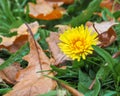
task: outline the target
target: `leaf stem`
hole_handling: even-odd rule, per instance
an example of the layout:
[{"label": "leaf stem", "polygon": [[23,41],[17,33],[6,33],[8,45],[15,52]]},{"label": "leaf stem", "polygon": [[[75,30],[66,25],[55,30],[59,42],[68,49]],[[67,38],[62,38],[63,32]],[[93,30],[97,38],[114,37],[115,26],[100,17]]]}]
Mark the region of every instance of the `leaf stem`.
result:
[{"label": "leaf stem", "polygon": [[36,51],[37,53],[40,66],[41,71],[42,69],[40,58],[39,55],[40,57],[40,54],[38,50],[38,48],[35,40],[34,37],[33,33],[31,29],[27,23],[24,24],[27,26],[28,30],[27,32],[30,33],[31,37],[32,36],[36,49]]}]

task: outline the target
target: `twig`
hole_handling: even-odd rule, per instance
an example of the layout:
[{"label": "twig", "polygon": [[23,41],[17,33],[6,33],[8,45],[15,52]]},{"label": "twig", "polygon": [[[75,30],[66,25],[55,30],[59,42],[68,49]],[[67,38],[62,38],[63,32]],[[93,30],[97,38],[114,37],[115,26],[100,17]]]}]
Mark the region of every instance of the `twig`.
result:
[{"label": "twig", "polygon": [[[64,81],[57,79],[59,78],[49,76],[47,75],[42,75],[45,76],[54,80],[55,80],[61,84],[61,86],[62,86],[68,90],[72,95],[73,96],[83,96],[85,95],[81,93],[75,89],[70,86],[66,84],[65,83]],[[63,84],[63,82],[64,82],[64,83]]]},{"label": "twig", "polygon": [[116,57],[120,56],[120,52],[115,52],[117,53],[113,54],[112,58],[118,58]]},{"label": "twig", "polygon": [[60,84],[65,88],[74,96],[85,96],[83,94],[79,92],[75,89],[71,87],[70,86],[63,83]]},{"label": "twig", "polygon": [[92,89],[95,83],[96,79],[95,78],[89,87],[90,91]]},{"label": "twig", "polygon": [[28,30],[27,32],[30,33],[31,37],[32,36],[36,49],[36,51],[37,53],[40,66],[41,71],[42,69],[40,58],[39,55],[40,57],[40,54],[38,50],[38,48],[35,40],[34,37],[33,33],[31,29],[27,23],[24,24],[27,26]]}]

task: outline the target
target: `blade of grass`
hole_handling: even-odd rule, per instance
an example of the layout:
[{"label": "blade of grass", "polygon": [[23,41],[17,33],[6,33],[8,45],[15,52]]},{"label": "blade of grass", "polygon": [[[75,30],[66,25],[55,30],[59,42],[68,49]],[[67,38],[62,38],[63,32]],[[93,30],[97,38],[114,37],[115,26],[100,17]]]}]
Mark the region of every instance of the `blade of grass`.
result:
[{"label": "blade of grass", "polygon": [[13,89],[10,88],[4,88],[0,89],[0,95],[2,95],[6,93],[11,90]]},{"label": "blade of grass", "polygon": [[102,0],[93,0],[88,6],[86,10],[84,10],[81,14],[74,18],[70,21],[71,26],[76,27],[74,26],[79,26],[79,25],[84,23],[90,19],[90,18],[97,9],[98,9],[100,4]]},{"label": "blade of grass", "polygon": [[104,58],[107,63],[107,65],[113,73],[114,79],[117,79],[117,74],[115,70],[114,69],[114,65],[115,65],[114,61],[112,57],[108,52],[101,48],[97,46],[93,46],[94,50],[101,56]]},{"label": "blade of grass", "polygon": [[0,66],[0,70],[1,70],[7,67],[17,61],[21,60],[23,56],[25,56],[29,51],[29,49],[28,44],[25,44],[24,46],[20,48],[17,52],[11,55],[8,60],[7,60],[2,64]]}]

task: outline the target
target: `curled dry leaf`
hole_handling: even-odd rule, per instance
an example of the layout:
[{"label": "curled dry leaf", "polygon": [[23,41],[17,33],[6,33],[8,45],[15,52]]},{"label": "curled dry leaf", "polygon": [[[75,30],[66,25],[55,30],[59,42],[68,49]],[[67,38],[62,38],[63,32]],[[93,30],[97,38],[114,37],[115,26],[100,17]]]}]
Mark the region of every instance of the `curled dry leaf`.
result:
[{"label": "curled dry leaf", "polygon": [[[15,80],[17,72],[22,69],[18,63],[15,63],[10,66],[0,71],[0,76],[2,79],[3,80],[7,82],[7,83],[14,84],[16,83],[16,80]],[[0,59],[0,64],[1,64],[5,61],[3,59]]]},{"label": "curled dry leaf", "polygon": [[[45,54],[42,49],[37,42],[36,43],[31,35],[29,35],[30,52],[29,54],[24,57],[24,59],[28,61],[28,66],[24,69],[18,72],[16,79],[18,83],[12,88],[14,89],[3,96],[35,96],[41,94],[43,94],[55,88],[56,86],[56,81],[53,80],[49,78],[44,76],[45,75],[51,76],[51,78],[54,74],[48,71],[49,72],[45,72],[41,74],[42,73],[38,71],[40,71],[50,70],[50,61],[49,59]],[[42,70],[41,70],[40,66],[42,66]],[[39,55],[38,57],[38,53],[39,51]]]},{"label": "curled dry leaf", "polygon": [[95,24],[88,22],[88,24],[86,24],[89,28],[95,32],[99,33],[98,34],[99,42],[100,40],[99,46],[104,47],[106,47],[113,43],[116,39],[116,34],[114,30],[113,31],[112,26],[117,25],[115,24],[119,24],[113,21],[105,21],[107,22],[97,23],[93,23]]},{"label": "curled dry leaf", "polygon": [[42,0],[42,1],[37,0],[37,3],[36,4],[32,3],[28,3],[30,12],[29,13],[30,16],[37,19],[50,20],[57,19],[61,18],[64,13],[65,13],[65,9],[61,8],[63,7],[58,7],[63,3],[59,2],[58,3],[52,2],[53,3]]},{"label": "curled dry leaf", "polygon": [[[7,49],[12,53],[16,52],[19,48],[27,42],[28,35],[22,35],[18,37],[17,37],[13,43],[12,45],[8,46],[0,45],[0,48],[3,49],[3,48]],[[10,40],[12,39],[7,39]],[[8,43],[9,43],[9,42],[8,41]]]},{"label": "curled dry leaf", "polygon": [[113,43],[116,39],[116,35],[115,31],[111,28],[109,30],[101,34],[99,34],[99,41],[101,42],[100,45],[102,47],[106,47]]},{"label": "curled dry leaf", "polygon": [[[50,35],[46,40],[49,46],[49,48],[52,53],[52,55],[55,60],[55,65],[57,65],[65,61],[66,60],[71,60],[67,57],[66,56],[66,55],[61,52],[60,49],[57,44],[58,44],[59,40],[59,33],[53,32],[51,32]],[[54,47],[53,48],[53,46],[54,46]]]},{"label": "curled dry leaf", "polygon": [[[5,48],[9,50],[11,52],[16,52],[22,45],[26,43],[28,39],[28,35],[27,28],[25,25],[26,24],[22,24],[19,28],[10,30],[13,32],[13,31],[17,31],[17,35],[9,38],[10,37],[2,37],[2,42],[0,44],[0,48]],[[34,35],[38,30],[39,26],[38,22],[32,22],[34,23],[30,23],[29,25],[33,32]]]},{"label": "curled dry leaf", "polygon": [[104,21],[106,22],[96,23],[95,21],[94,26],[99,34],[101,34],[107,31],[113,26],[117,24],[119,24],[113,21]]}]

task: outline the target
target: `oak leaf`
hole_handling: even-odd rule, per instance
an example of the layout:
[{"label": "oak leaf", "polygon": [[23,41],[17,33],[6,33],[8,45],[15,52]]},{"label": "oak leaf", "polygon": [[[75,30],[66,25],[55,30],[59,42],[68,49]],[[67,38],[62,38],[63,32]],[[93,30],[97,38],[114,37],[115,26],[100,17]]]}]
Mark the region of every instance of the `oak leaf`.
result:
[{"label": "oak leaf", "polygon": [[[3,96],[35,96],[41,94],[43,94],[55,88],[56,86],[56,82],[50,78],[43,76],[45,75],[52,76],[50,77],[54,76],[54,74],[48,71],[46,72],[42,72],[42,73],[38,71],[40,71],[51,70],[50,65],[50,61],[49,59],[45,54],[42,49],[39,45],[33,38],[30,34],[28,40],[29,42],[30,50],[29,54],[22,58],[28,61],[28,66],[24,69],[19,72],[18,73],[16,79],[18,83],[12,88],[14,89]],[[39,55],[38,53],[39,51]],[[42,66],[42,70],[41,68]]]},{"label": "oak leaf", "polygon": [[[25,77],[25,78],[28,77],[26,78],[30,77],[31,78],[32,73],[33,75],[37,75],[38,77],[42,76],[40,74],[42,73],[36,73],[39,72],[41,70],[40,65],[42,68],[42,70],[50,70],[50,60],[49,59],[44,52],[40,46],[37,42],[34,42],[34,38],[33,40],[32,36],[29,36],[28,40],[29,40],[30,51],[29,54],[23,57],[24,60],[28,61],[28,63],[29,63],[27,67],[19,72],[18,73],[17,77],[17,81],[19,81]],[[38,51],[38,52],[36,51],[37,49]],[[39,54],[37,53],[39,52]]]},{"label": "oak leaf", "polygon": [[30,12],[29,13],[30,16],[37,19],[50,20],[57,19],[61,18],[64,13],[65,13],[65,9],[61,7],[58,7],[63,3],[59,2],[58,3],[52,2],[48,2],[43,0],[41,1],[37,0],[37,3],[36,4],[32,3],[28,2],[30,3],[28,3]]},{"label": "oak leaf", "polygon": [[[27,28],[25,25],[26,24],[22,24],[19,28],[10,30],[13,32],[14,31],[18,32],[17,33],[17,35],[12,37],[4,37],[0,36],[2,37],[2,42],[0,44],[0,48],[5,48],[9,50],[11,52],[16,52],[20,47],[26,43],[28,39],[28,35]],[[38,22],[32,22],[34,23],[30,23],[29,25],[31,28],[33,32],[34,35],[38,30],[39,26]]]}]

